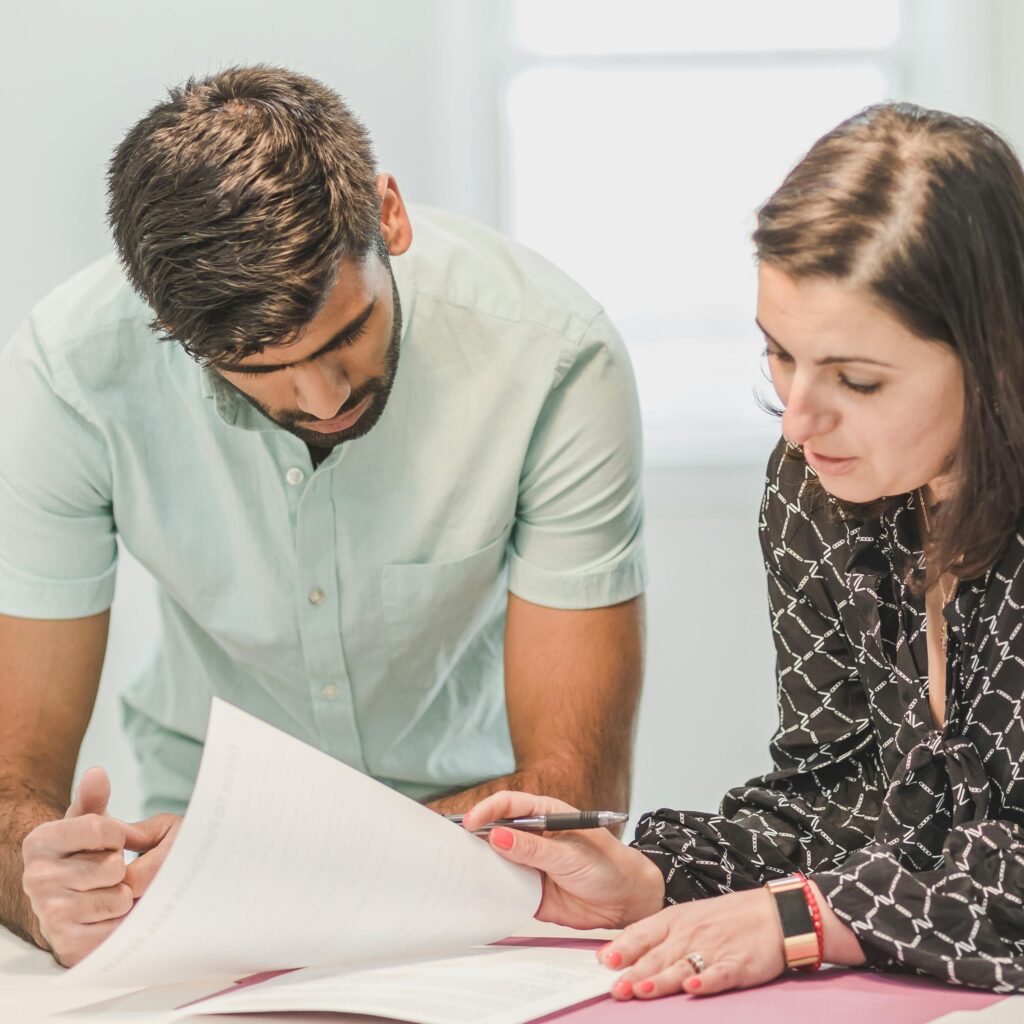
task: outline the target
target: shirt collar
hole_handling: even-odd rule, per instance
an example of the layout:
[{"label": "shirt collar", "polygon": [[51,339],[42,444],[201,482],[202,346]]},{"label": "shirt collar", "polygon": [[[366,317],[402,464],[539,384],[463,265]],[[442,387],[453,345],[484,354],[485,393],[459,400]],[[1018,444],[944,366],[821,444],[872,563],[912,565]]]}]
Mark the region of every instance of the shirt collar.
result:
[{"label": "shirt collar", "polygon": [[282,429],[234,390],[212,368],[198,367],[200,393],[204,399],[213,400],[217,414],[226,424],[253,431],[266,431]]},{"label": "shirt collar", "polygon": [[856,527],[855,537],[852,539],[845,572],[885,577],[896,571],[903,578],[912,567],[920,567],[922,555],[916,517],[917,496],[911,493],[890,501],[879,515],[865,520]]}]

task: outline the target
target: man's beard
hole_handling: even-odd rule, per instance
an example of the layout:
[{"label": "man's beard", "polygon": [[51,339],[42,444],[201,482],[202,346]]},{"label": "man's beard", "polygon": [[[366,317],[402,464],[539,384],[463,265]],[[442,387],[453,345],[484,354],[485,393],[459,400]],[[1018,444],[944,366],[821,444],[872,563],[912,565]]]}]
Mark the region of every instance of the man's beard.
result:
[{"label": "man's beard", "polygon": [[330,419],[336,419],[346,414],[370,397],[370,403],[356,422],[350,427],[335,433],[327,433],[307,428],[304,424],[319,422],[317,418],[297,411],[275,414],[253,397],[235,388],[237,392],[273,422],[298,437],[310,447],[329,449],[364,436],[376,425],[384,411],[392,389],[399,361],[402,326],[402,313],[397,287],[389,266],[391,276],[393,297],[393,323],[390,341],[385,357],[385,371],[383,375],[367,381],[351,392],[347,400]]}]

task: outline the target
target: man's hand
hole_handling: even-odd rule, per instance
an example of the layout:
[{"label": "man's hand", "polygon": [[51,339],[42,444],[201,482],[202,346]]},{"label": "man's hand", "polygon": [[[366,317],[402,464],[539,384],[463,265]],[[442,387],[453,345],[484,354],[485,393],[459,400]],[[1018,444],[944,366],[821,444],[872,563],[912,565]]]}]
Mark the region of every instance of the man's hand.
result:
[{"label": "man's hand", "polygon": [[130,827],[107,814],[111,786],[104,770],[92,768],[84,774],[75,797],[64,818],[39,825],[25,837],[22,848],[24,864],[23,885],[44,937],[56,961],[68,967],[80,961],[109,935],[133,906],[133,892],[125,880],[126,868],[124,855]]},{"label": "man's hand", "polygon": [[[127,824],[107,814],[111,786],[104,770],[95,767],[84,774],[73,801],[64,818],[39,825],[25,837],[22,849],[24,864],[23,885],[39,924],[40,931],[56,961],[65,966],[73,966],[93,950],[117,927],[149,885],[166,856],[180,825],[180,818],[165,813],[136,824]],[[145,851],[133,864],[125,865],[125,851]]]}]

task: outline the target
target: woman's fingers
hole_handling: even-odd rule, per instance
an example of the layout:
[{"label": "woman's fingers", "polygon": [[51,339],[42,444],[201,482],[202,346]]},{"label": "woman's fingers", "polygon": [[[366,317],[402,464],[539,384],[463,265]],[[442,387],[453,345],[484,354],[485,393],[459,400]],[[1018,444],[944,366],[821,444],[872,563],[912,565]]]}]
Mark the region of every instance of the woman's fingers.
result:
[{"label": "woman's fingers", "polygon": [[[630,984],[633,995],[642,998],[655,998],[680,992],[683,988],[684,982],[695,975],[695,970],[686,959],[668,964],[661,970],[645,972]],[[630,971],[630,976],[636,972]]]},{"label": "woman's fingers", "polygon": [[[640,998],[656,998],[682,992],[694,995],[711,995],[747,985],[751,982],[744,978],[740,965],[734,960],[724,959],[709,966],[699,974],[685,958],[639,980],[630,980],[627,974],[612,987],[614,996],[620,984],[624,985],[632,996]],[[624,998],[624,991],[618,998]]]},{"label": "woman's fingers", "polygon": [[696,978],[688,980],[684,990],[696,995],[711,995],[739,987],[744,987],[751,982],[743,980],[741,967],[736,961],[729,959],[723,959],[710,965]]},{"label": "woman's fingers", "polygon": [[[670,935],[671,925],[668,913],[663,911],[634,923],[627,928],[618,937],[601,950],[600,960],[611,968],[616,970],[632,966],[653,949],[662,946]],[[639,975],[631,970],[630,979],[639,980]],[[648,961],[648,970],[655,969],[655,961]]]},{"label": "woman's fingers", "polygon": [[588,847],[563,838],[553,839],[522,831],[501,827],[497,827],[488,836],[489,843],[504,859],[540,870],[554,879],[581,871],[591,866],[596,854]]},{"label": "woman's fingers", "polygon": [[463,820],[463,827],[473,832],[489,822],[503,818],[532,816],[541,814],[569,812],[577,809],[560,800],[518,791],[501,791],[485,798],[465,813]]}]

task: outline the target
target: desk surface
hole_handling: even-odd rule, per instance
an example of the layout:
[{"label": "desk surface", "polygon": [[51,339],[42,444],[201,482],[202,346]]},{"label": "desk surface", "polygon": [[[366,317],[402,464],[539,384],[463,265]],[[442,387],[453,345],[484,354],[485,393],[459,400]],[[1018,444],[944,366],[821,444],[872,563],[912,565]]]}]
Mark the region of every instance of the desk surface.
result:
[{"label": "desk surface", "polygon": [[[550,1024],[654,1024],[691,1018],[700,1024],[730,1024],[753,1021],[763,1024],[791,1024],[795,1020],[821,1020],[833,1024],[938,1024],[999,1024],[1024,1021],[1024,996],[1005,997],[937,984],[923,979],[879,975],[866,972],[827,971],[787,978],[768,986],[704,1000],[681,996],[652,1001],[615,1002],[607,998],[578,1006],[543,1019]],[[77,999],[52,982],[62,972],[47,955],[0,929],[0,1021],[12,1024],[110,1024],[161,1024],[171,1008],[211,991],[210,982],[129,993],[118,990],[96,993],[96,1002],[89,1007],[66,1010]],[[329,1024],[345,1020],[344,1014],[263,1014],[194,1018],[203,1024],[257,1022],[261,1024]],[[538,924],[525,930],[518,943],[596,944],[601,934],[580,933]]]}]

